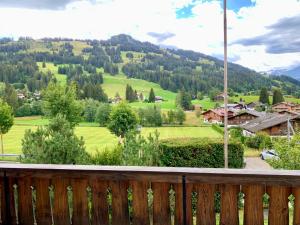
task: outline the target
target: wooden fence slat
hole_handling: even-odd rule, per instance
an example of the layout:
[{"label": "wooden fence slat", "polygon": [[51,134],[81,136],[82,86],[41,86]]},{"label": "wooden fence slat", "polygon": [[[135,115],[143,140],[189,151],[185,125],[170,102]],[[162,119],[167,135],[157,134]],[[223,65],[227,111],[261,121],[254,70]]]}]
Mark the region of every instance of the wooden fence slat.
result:
[{"label": "wooden fence slat", "polygon": [[300,225],[300,188],[293,188],[293,194],[295,198],[294,203],[294,209],[293,224],[296,225]]},{"label": "wooden fence slat", "polygon": [[239,224],[238,205],[238,200],[239,186],[235,185],[222,185],[221,188],[221,210],[220,221],[220,225],[237,225]]},{"label": "wooden fence slat", "polygon": [[262,225],[264,224],[263,203],[263,196],[265,192],[265,190],[264,186],[260,185],[245,185],[247,186],[243,186],[243,191],[245,195],[244,214],[244,224],[247,225]]},{"label": "wooden fence slat", "polygon": [[36,199],[36,216],[37,224],[40,225],[52,225],[52,219],[50,201],[49,191],[50,181],[49,179],[35,179]]},{"label": "wooden fence slat", "polygon": [[147,192],[149,187],[149,183],[148,182],[144,182],[132,181],[131,183],[132,189],[133,205],[132,203],[133,209],[133,225],[149,225],[150,223],[149,219],[148,200],[148,194]]},{"label": "wooden fence slat", "polygon": [[215,189],[216,191],[215,185],[205,184],[198,184],[194,186],[198,194],[197,205],[197,225],[205,225],[209,224],[211,225],[216,224],[216,218],[214,205],[215,197]]},{"label": "wooden fence slat", "polygon": [[9,199],[10,211],[9,209],[10,214],[10,218],[8,220],[11,224],[12,225],[16,225],[18,224],[17,220],[16,211],[17,209],[15,205],[14,187],[14,186],[16,183],[16,179],[11,177],[9,177],[8,180],[8,187],[9,191],[5,194],[8,194]]},{"label": "wooden fence slat", "polygon": [[170,184],[168,183],[152,183],[153,195],[153,224],[156,225],[171,225],[170,209],[169,198],[169,192]]},{"label": "wooden fence slat", "polygon": [[18,194],[19,202],[18,200],[19,208],[19,220],[20,224],[25,225],[32,225],[34,222],[33,214],[32,195],[32,179],[30,178],[19,178],[18,181]]},{"label": "wooden fence slat", "polygon": [[6,196],[4,184],[4,179],[2,176],[0,179],[0,202],[1,206],[0,204],[1,209],[0,216],[0,223],[1,225],[6,224],[8,223],[6,217],[6,209],[5,198]]},{"label": "wooden fence slat", "polygon": [[289,213],[288,202],[289,202],[288,198],[291,193],[291,189],[287,187],[273,186],[271,187],[267,187],[267,193],[268,193],[270,197],[269,206],[269,224],[274,225],[288,225],[289,223]]},{"label": "wooden fence slat", "polygon": [[128,182],[122,181],[111,181],[110,184],[112,192],[112,225],[119,225],[120,223],[123,225],[129,225],[129,220],[128,199]]},{"label": "wooden fence slat", "polygon": [[72,180],[73,200],[73,217],[72,224],[75,225],[88,225],[89,223],[88,204],[87,189],[88,185],[88,181],[84,179],[74,179]]},{"label": "wooden fence slat", "polygon": [[186,224],[189,225],[193,225],[193,217],[192,200],[192,194],[194,190],[194,185],[189,183],[187,183],[186,186],[186,215],[187,213]]},{"label": "wooden fence slat", "polygon": [[183,211],[183,203],[182,205],[183,198],[182,187],[182,183],[177,183],[172,186],[174,186],[175,196],[175,225],[180,225],[184,224]]},{"label": "wooden fence slat", "polygon": [[68,201],[67,188],[69,185],[69,180],[65,179],[61,179],[57,178],[52,181],[54,188],[54,193],[53,210],[54,224],[57,225],[69,225],[70,223],[70,218],[68,206]]},{"label": "wooden fence slat", "polygon": [[107,191],[108,185],[106,181],[101,181],[96,179],[91,181],[92,193],[93,210],[92,217],[92,224],[95,225],[100,225],[98,224],[105,225],[109,225],[109,213],[108,208]]}]

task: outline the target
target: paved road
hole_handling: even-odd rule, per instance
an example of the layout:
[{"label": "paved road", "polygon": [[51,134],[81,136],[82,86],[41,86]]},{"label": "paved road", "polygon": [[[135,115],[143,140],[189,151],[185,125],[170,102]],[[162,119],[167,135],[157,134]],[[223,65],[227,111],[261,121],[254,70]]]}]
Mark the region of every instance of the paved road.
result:
[{"label": "paved road", "polygon": [[245,169],[263,170],[271,170],[272,168],[269,164],[260,158],[258,157],[246,157],[245,160],[246,164]]}]

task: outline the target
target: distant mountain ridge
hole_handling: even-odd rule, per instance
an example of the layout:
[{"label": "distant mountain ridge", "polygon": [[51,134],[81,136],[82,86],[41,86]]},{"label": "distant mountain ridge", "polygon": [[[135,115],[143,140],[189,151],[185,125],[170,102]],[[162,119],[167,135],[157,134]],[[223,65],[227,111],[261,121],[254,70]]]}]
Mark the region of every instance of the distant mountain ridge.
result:
[{"label": "distant mountain ridge", "polygon": [[[30,85],[34,88],[43,88],[51,78],[51,74],[47,74],[47,79],[41,78],[45,75],[38,74],[38,68],[35,64],[38,62],[49,62],[62,67],[66,65],[71,65],[70,68],[61,69],[72,71],[64,71],[67,76],[67,82],[75,81],[81,83],[91,82],[88,74],[95,73],[101,68],[103,72],[113,75],[124,74],[129,78],[135,78],[150,81],[159,84],[163,89],[175,92],[184,89],[188,91],[195,97],[199,91],[204,94],[208,94],[212,91],[220,93],[223,89],[223,74],[224,68],[223,61],[211,56],[189,50],[178,49],[163,47],[147,42],[142,42],[124,34],[113,36],[107,40],[76,40],[65,38],[44,38],[39,40],[35,40],[30,38],[21,38],[17,41],[9,39],[0,39],[0,82],[8,82],[16,85],[20,83]],[[266,87],[270,90],[274,87],[283,89],[285,93],[291,95],[296,93],[300,88],[299,81],[289,77],[281,76],[265,76],[255,71],[237,64],[228,63],[228,85],[231,92],[246,93],[255,91],[259,91],[262,87]],[[30,70],[27,68],[30,63]]]},{"label": "distant mountain ridge", "polygon": [[291,69],[275,70],[270,72],[273,74],[276,75],[287,75],[295,79],[300,80],[300,65],[295,67]]}]

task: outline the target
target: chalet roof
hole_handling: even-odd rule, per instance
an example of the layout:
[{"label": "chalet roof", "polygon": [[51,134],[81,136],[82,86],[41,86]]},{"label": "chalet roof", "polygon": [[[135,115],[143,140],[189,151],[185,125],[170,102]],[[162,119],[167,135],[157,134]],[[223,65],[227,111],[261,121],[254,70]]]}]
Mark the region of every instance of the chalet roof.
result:
[{"label": "chalet roof", "polygon": [[294,103],[286,102],[282,102],[272,105],[272,107],[275,107],[282,104],[290,106],[295,106],[295,104]]},{"label": "chalet roof", "polygon": [[[203,114],[203,115],[209,112],[213,112],[220,116],[224,116],[225,112],[224,108],[218,108],[216,109],[211,109],[201,114]],[[227,111],[229,112],[236,113],[234,111],[230,110]]]},{"label": "chalet roof", "polygon": [[229,118],[235,118],[233,117],[239,116],[244,114],[248,114],[252,115],[256,117],[260,117],[265,115],[267,113],[263,112],[259,112],[255,110],[245,110],[241,111],[237,114]]},{"label": "chalet roof", "polygon": [[276,113],[269,113],[265,115],[257,118],[247,123],[240,126],[240,127],[253,133],[255,133],[262,130],[278,125],[288,121],[288,119],[292,119],[291,120],[300,118],[300,115],[279,114]]}]

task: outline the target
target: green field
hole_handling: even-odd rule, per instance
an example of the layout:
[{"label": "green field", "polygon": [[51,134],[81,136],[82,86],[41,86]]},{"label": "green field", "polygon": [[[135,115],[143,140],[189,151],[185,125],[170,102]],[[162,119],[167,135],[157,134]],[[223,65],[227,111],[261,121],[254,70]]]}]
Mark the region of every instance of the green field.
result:
[{"label": "green field", "polygon": [[66,75],[60,74],[58,72],[58,67],[56,66],[52,63],[46,63],[46,67],[44,69],[42,66],[42,62],[38,62],[39,70],[46,73],[48,71],[49,71],[54,74],[55,77],[60,84],[65,85],[67,81],[67,79]]},{"label": "green field", "polygon": [[[230,100],[233,102],[239,102],[240,100],[241,97],[246,103],[255,102],[259,101],[259,96],[249,95],[250,96],[241,95],[240,96],[234,97],[230,97]],[[292,97],[286,96],[285,97],[284,96],[285,100],[285,101],[295,103],[300,103],[300,99]],[[269,99],[270,103],[272,103],[272,96],[270,96]]]},{"label": "green field", "polygon": [[[76,127],[75,131],[78,136],[82,136],[85,141],[87,152],[94,153],[97,149],[101,151],[106,148],[110,148],[117,144],[118,139],[114,135],[109,132],[107,128],[92,126],[94,127],[85,126],[82,123],[80,126]],[[156,130],[160,133],[160,139],[182,137],[221,137],[219,133],[218,133],[210,127],[160,127],[158,128],[142,128],[142,135],[147,136],[152,132]],[[27,120],[27,125],[14,125],[10,131],[3,137],[5,153],[21,154],[21,141],[24,135],[26,129],[30,129],[34,130],[38,127],[34,125],[30,125],[30,120]],[[36,121],[39,125],[47,123],[47,121],[41,119]],[[15,121],[15,124],[21,124],[20,119]],[[26,124],[26,120],[24,120],[22,124]]]}]

